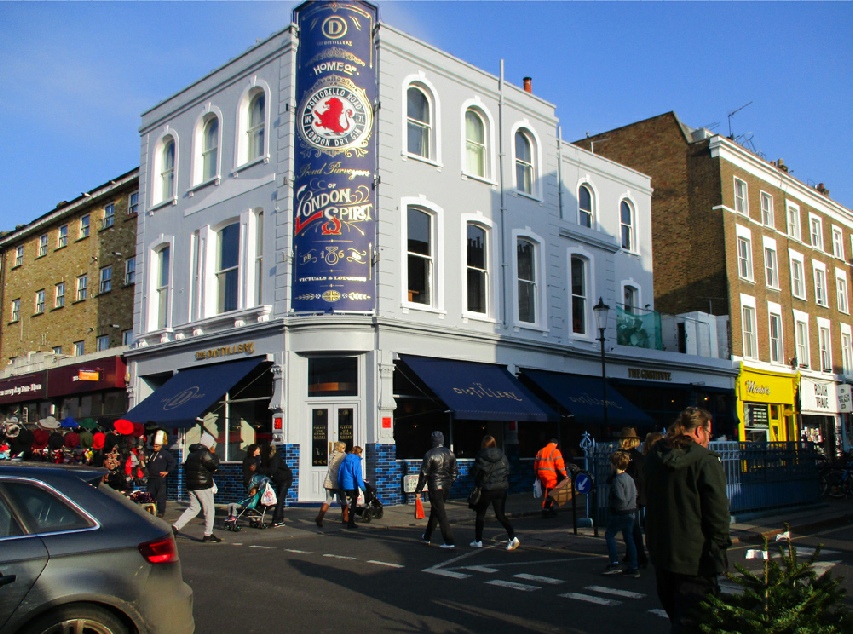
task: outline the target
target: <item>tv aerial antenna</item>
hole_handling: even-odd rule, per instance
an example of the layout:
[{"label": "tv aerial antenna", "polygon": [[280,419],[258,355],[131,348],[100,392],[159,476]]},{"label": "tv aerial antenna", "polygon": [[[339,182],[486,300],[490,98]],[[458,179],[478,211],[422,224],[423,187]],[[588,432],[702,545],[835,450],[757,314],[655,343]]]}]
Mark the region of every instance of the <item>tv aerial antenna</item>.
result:
[{"label": "tv aerial antenna", "polygon": [[735,114],[744,109],[753,103],[753,101],[751,101],[746,104],[728,113],[728,118],[729,134],[728,138],[731,140],[735,139],[732,129],[732,118]]}]

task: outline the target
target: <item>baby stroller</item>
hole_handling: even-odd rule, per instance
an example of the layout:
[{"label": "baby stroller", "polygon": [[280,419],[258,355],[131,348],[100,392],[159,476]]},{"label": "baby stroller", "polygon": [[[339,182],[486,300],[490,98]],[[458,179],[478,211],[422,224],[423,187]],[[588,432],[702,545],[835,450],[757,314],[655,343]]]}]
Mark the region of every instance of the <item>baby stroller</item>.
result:
[{"label": "baby stroller", "polygon": [[371,485],[369,481],[365,480],[365,491],[363,496],[359,496],[358,502],[355,511],[356,515],[361,517],[361,522],[368,523],[373,519],[381,519],[384,514],[384,509],[382,504],[376,495],[376,489]]},{"label": "baby stroller", "polygon": [[228,517],[225,521],[225,529],[236,532],[242,529],[240,521],[245,521],[251,528],[265,529],[267,525],[264,520],[267,511],[270,507],[262,505],[261,498],[266,484],[271,482],[269,477],[261,475],[254,475],[250,481],[247,492],[248,496],[236,504],[228,504]]}]

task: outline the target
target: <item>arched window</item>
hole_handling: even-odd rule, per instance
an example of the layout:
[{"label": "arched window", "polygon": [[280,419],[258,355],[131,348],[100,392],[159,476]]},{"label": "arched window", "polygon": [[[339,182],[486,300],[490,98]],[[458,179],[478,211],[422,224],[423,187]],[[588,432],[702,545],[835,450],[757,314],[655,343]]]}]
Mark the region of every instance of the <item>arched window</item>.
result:
[{"label": "arched window", "polygon": [[533,138],[529,131],[522,128],[515,133],[515,144],[516,189],[521,192],[533,196],[535,183],[534,146]]},{"label": "arched window", "polygon": [[218,173],[219,128],[219,121],[216,116],[210,115],[204,122],[202,133],[202,177],[201,182],[206,182],[216,177]]},{"label": "arched window", "polygon": [[621,242],[622,248],[631,251],[635,250],[634,221],[634,210],[632,205],[627,199],[623,199],[621,203],[620,219],[621,227]]},{"label": "arched window", "polygon": [[623,289],[623,308],[626,313],[635,313],[639,303],[639,292],[637,288],[630,285],[625,285]]},{"label": "arched window", "polygon": [[158,202],[166,201],[174,198],[175,178],[175,142],[172,136],[168,136],[163,139],[161,153],[160,184],[160,196]]},{"label": "arched window", "polygon": [[266,151],[265,144],[265,95],[263,91],[259,89],[251,99],[248,106],[248,126],[246,131],[248,147],[248,160],[251,161],[263,157]]},{"label": "arched window", "polygon": [[407,91],[407,150],[409,154],[426,158],[432,158],[433,146],[432,139],[433,131],[432,126],[431,105],[426,93],[418,86],[410,85]]},{"label": "arched window", "polygon": [[578,221],[580,225],[590,228],[592,227],[593,217],[593,199],[590,187],[584,184],[579,187],[578,197],[579,211]]},{"label": "arched window", "polygon": [[588,268],[586,258],[574,255],[570,257],[571,297],[571,307],[572,329],[573,334],[586,335],[588,330],[587,322],[588,310]]},{"label": "arched window", "polygon": [[484,178],[487,178],[487,157],[486,134],[486,126],[482,115],[475,108],[469,108],[465,114],[466,150],[466,171],[470,174]]}]

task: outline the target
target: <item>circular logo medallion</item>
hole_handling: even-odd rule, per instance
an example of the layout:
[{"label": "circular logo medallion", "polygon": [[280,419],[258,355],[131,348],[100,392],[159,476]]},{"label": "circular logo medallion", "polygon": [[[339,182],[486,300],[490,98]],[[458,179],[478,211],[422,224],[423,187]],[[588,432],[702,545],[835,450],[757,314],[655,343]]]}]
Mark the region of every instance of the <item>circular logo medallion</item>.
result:
[{"label": "circular logo medallion", "polygon": [[334,76],[325,79],[308,92],[299,109],[300,121],[298,128],[300,137],[311,146],[325,153],[334,154],[365,146],[372,130],[372,110],[364,90],[356,87],[349,79]]}]

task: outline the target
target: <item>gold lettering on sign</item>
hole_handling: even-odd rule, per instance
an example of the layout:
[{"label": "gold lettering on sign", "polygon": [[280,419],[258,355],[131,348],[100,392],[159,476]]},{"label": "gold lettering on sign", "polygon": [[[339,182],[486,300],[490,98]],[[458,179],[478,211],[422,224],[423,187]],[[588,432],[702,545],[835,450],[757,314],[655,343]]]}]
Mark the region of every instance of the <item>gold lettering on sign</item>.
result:
[{"label": "gold lettering on sign", "polygon": [[494,398],[498,399],[507,398],[522,402],[524,399],[513,392],[495,391],[485,387],[480,383],[473,383],[471,387],[464,388],[454,387],[453,391],[458,394],[466,394],[471,396],[475,396],[479,398]]},{"label": "gold lettering on sign", "polygon": [[224,346],[196,352],[196,360],[200,360],[240,354],[253,354],[255,350],[255,344],[253,341],[234,345]]},{"label": "gold lettering on sign", "polygon": [[628,368],[628,375],[630,379],[638,379],[662,381],[671,381],[672,379],[671,372],[652,370],[632,368]]}]

